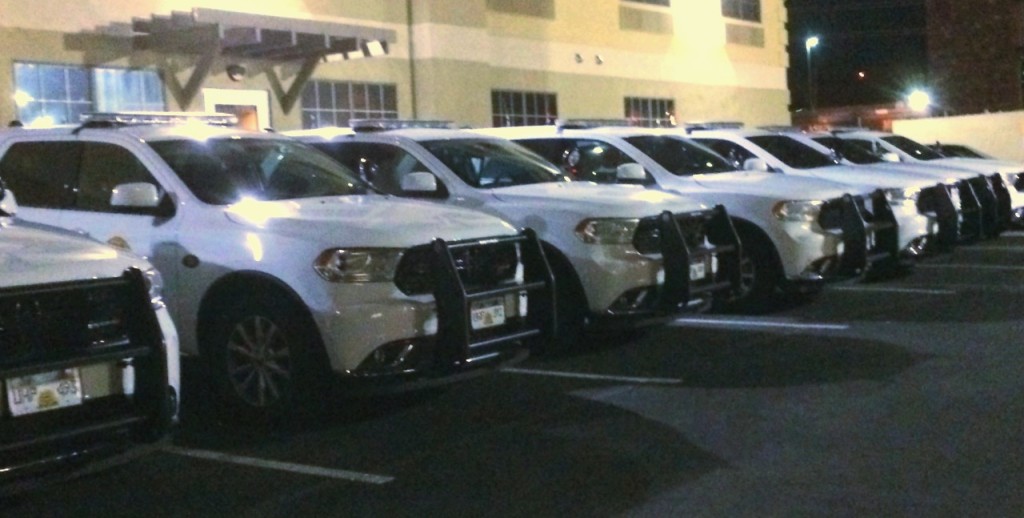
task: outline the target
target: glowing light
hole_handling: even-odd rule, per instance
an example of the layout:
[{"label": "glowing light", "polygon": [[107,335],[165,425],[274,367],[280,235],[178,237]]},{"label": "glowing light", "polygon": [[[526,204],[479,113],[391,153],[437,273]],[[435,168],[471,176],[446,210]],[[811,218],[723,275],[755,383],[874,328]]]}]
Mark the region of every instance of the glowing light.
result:
[{"label": "glowing light", "polygon": [[817,36],[812,36],[805,39],[805,44],[806,50],[810,51],[812,49],[819,45],[821,39]]},{"label": "glowing light", "polygon": [[17,107],[21,108],[27,106],[31,102],[36,99],[26,92],[22,90],[17,90],[13,96],[14,101]]},{"label": "glowing light", "polygon": [[926,91],[919,89],[915,89],[907,97],[908,106],[915,111],[925,111],[931,103],[930,95]]},{"label": "glowing light", "polygon": [[259,236],[253,233],[246,233],[246,247],[251,251],[254,262],[260,262],[264,255],[264,248],[261,240]]},{"label": "glowing light", "polygon": [[859,71],[857,74],[857,75],[859,79],[863,79],[866,77],[866,73],[863,71]]}]

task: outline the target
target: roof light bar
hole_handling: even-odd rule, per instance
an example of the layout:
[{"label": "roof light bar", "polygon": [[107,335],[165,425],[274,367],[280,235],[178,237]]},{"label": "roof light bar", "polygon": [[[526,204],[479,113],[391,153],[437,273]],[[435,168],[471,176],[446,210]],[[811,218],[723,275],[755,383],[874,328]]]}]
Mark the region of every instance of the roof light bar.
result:
[{"label": "roof light bar", "polygon": [[452,129],[453,125],[452,121],[438,120],[387,119],[351,119],[348,126],[354,131],[358,133],[362,133],[414,128],[421,129]]},{"label": "roof light bar", "polygon": [[96,112],[83,114],[80,119],[84,125],[98,125],[102,124],[117,125],[144,125],[167,124],[202,124],[214,126],[235,126],[239,123],[236,115],[221,113],[195,112],[151,112],[141,111],[133,112],[127,111],[125,112]]},{"label": "roof light bar", "polygon": [[707,121],[705,122],[688,122],[683,125],[688,131],[693,130],[731,129],[739,129],[744,127],[744,123],[739,121]]},{"label": "roof light bar", "polygon": [[560,129],[591,129],[601,127],[632,127],[636,125],[625,119],[557,119],[555,125]]}]

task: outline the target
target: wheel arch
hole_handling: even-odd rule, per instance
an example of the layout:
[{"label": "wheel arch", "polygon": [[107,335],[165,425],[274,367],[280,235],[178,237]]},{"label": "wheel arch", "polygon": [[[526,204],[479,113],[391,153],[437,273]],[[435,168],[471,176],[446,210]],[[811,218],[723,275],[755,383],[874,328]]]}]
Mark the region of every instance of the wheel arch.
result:
[{"label": "wheel arch", "polygon": [[777,271],[785,278],[785,269],[777,247],[771,237],[762,227],[751,221],[740,217],[730,216],[737,231],[741,238],[741,246],[746,247],[750,245],[742,241],[742,234],[750,234],[755,236],[771,247],[771,256],[775,264]]}]

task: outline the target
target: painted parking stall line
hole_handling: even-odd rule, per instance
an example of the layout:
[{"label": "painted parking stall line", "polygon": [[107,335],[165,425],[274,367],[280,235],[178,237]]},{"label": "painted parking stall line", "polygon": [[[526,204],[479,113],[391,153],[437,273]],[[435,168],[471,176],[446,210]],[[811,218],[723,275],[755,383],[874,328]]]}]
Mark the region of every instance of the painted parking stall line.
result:
[{"label": "painted parking stall line", "polygon": [[981,270],[1004,271],[1024,271],[1024,266],[1006,265],[983,265],[964,263],[949,263],[947,264],[920,264],[916,265],[916,268],[930,269],[964,269]]},{"label": "painted parking stall line", "polygon": [[279,461],[234,455],[226,453],[173,446],[166,446],[160,450],[172,454],[194,458],[286,472],[303,475],[316,476],[362,483],[380,485],[395,481],[393,476],[379,475]]},{"label": "painted parking stall line", "polygon": [[833,286],[828,288],[830,290],[856,292],[883,293],[896,293],[920,295],[932,295],[943,296],[954,295],[958,293],[956,290],[950,289],[909,288],[905,287],[869,286]]},{"label": "painted parking stall line", "polygon": [[718,317],[712,318],[691,317],[677,319],[667,325],[678,327],[689,327],[693,326],[704,327],[747,328],[766,328],[812,330],[820,330],[839,331],[848,330],[850,326],[845,324],[809,323],[746,318],[742,317],[728,318]]},{"label": "painted parking stall line", "polygon": [[563,378],[589,380],[592,381],[604,381],[634,384],[659,385],[675,385],[682,384],[684,380],[673,378],[660,378],[638,377],[607,375],[573,372],[532,369],[512,368],[503,368],[500,372],[515,374]]}]

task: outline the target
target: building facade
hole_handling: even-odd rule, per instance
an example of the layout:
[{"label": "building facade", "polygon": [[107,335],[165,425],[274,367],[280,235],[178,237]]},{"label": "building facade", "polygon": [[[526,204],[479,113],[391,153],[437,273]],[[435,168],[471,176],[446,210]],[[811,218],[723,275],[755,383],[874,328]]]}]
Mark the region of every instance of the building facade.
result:
[{"label": "building facade", "polygon": [[692,120],[741,120],[751,124],[777,124],[789,121],[785,13],[782,0],[287,0],[264,3],[231,0],[0,0],[0,120],[35,125],[76,122],[84,112],[129,110],[172,111],[227,111],[237,113],[245,126],[282,130],[344,124],[353,118],[410,118],[451,120],[461,125],[480,126],[549,123],[558,118],[632,118],[650,124]]}]

